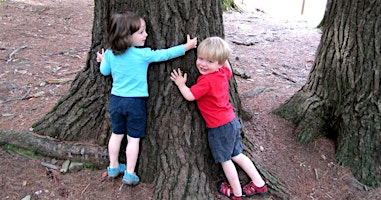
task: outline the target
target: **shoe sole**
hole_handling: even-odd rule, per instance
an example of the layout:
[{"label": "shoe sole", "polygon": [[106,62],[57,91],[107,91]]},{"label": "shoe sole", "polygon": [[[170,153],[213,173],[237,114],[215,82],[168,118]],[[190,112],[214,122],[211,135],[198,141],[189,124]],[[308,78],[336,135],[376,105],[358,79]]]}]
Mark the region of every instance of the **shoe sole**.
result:
[{"label": "shoe sole", "polygon": [[112,176],[108,175],[108,178],[113,179],[117,178],[119,175],[119,174],[115,176]]},{"label": "shoe sole", "polygon": [[131,182],[123,180],[122,179],[122,183],[126,185],[135,186],[139,184],[139,182]]},{"label": "shoe sole", "polygon": [[242,194],[242,197],[247,197],[260,196],[264,196],[268,194],[268,192],[264,192],[260,193],[256,193],[251,195]]},{"label": "shoe sole", "polygon": [[[108,177],[111,178],[115,178],[119,176],[120,174],[125,173],[123,172],[127,169],[126,168],[124,164],[119,164],[118,168],[119,166],[119,172],[115,173],[111,175],[110,175],[108,171]],[[122,168],[120,167],[123,166]]]},{"label": "shoe sole", "polygon": [[108,172],[108,177],[111,178],[116,178],[124,172],[119,172],[116,174],[111,174],[111,176]]}]

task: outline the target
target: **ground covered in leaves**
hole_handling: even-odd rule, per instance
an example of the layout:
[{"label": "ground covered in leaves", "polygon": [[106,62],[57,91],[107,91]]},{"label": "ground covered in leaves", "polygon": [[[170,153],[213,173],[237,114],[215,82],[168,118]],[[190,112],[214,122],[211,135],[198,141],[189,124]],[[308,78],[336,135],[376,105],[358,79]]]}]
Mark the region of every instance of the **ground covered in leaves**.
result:
[{"label": "ground covered in leaves", "polygon": [[[226,37],[234,52],[231,58],[231,62],[236,71],[236,78],[243,106],[253,117],[244,123],[247,134],[259,148],[254,153],[259,161],[285,184],[291,195],[291,199],[381,199],[381,189],[367,188],[356,181],[349,169],[335,164],[335,142],[326,138],[319,138],[310,144],[302,145],[295,141],[292,124],[270,112],[289,98],[306,82],[320,39],[321,31],[312,28],[304,20],[282,20],[272,17],[262,10],[252,6],[250,10],[241,13],[233,12],[224,12],[224,22]],[[11,129],[28,131],[30,126],[50,110],[70,86],[71,81],[84,66],[91,42],[91,32],[93,16],[93,0],[7,0],[0,2],[0,67],[0,129]],[[33,199],[151,199],[153,185],[143,183],[134,188],[123,186],[120,179],[110,180],[106,178],[106,171],[86,169],[65,173],[45,167],[40,162],[61,165],[64,161],[45,158],[37,158],[10,150],[5,146],[0,152],[0,199],[21,199],[29,195]],[[273,199],[270,194],[266,199]]]}]

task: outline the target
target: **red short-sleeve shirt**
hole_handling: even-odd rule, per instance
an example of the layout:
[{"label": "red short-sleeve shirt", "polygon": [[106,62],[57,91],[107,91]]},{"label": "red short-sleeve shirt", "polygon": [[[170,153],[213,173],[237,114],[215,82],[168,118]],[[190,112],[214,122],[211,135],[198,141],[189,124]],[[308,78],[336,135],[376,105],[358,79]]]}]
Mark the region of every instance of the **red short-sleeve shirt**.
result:
[{"label": "red short-sleeve shirt", "polygon": [[195,98],[197,102],[198,107],[202,115],[206,122],[207,128],[215,128],[219,126],[223,125],[229,122],[235,118],[235,114],[232,106],[228,99],[230,99],[229,92],[229,85],[228,81],[232,76],[230,69],[224,66],[217,71],[213,73],[200,76],[195,84],[190,89]]}]

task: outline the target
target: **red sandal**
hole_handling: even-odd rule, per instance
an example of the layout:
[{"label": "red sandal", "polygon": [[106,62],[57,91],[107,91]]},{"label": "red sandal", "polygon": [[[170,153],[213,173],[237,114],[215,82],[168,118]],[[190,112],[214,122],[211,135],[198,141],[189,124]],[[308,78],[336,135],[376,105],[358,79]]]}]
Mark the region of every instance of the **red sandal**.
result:
[{"label": "red sandal", "polygon": [[233,190],[230,184],[229,183],[222,180],[220,180],[219,182],[218,180],[217,186],[218,192],[223,195],[230,198],[232,195],[234,198]]},{"label": "red sandal", "polygon": [[258,187],[251,181],[250,183],[246,184],[243,188],[243,195],[247,197],[250,197],[254,195],[263,195],[267,193],[267,188],[266,183],[264,186],[260,187]]},{"label": "red sandal", "polygon": [[231,199],[234,200],[242,200],[242,197],[232,196]]}]

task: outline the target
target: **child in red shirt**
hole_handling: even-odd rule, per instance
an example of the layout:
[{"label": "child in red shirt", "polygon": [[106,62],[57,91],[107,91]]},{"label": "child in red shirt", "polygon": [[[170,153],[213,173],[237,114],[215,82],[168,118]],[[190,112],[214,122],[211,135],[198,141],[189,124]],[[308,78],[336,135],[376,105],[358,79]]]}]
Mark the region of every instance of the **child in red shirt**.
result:
[{"label": "child in red shirt", "polygon": [[[217,188],[220,193],[233,199],[241,199],[242,196],[250,196],[267,193],[267,187],[253,163],[247,156],[242,153],[243,149],[240,136],[240,132],[241,126],[235,115],[233,108],[229,101],[229,80],[232,76],[232,71],[228,60],[231,50],[226,41],[219,37],[209,37],[202,41],[197,49],[197,57],[196,66],[201,75],[198,79],[196,84],[190,87],[186,87],[187,74],[182,75],[181,69],[174,70],[171,74],[171,80],[175,82],[184,98],[189,101],[197,100],[197,105],[205,121],[208,128],[208,136],[209,146],[216,163],[221,163],[224,172],[228,182],[221,181],[217,183]],[[239,179],[237,171],[234,163],[238,164],[248,175],[251,179],[251,183],[246,184],[242,189]]]}]

